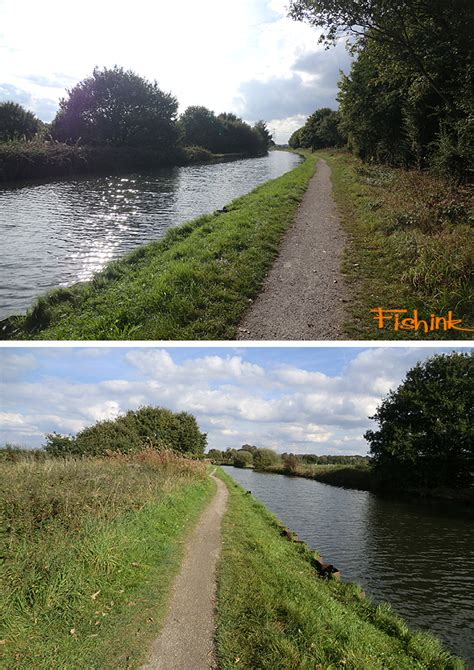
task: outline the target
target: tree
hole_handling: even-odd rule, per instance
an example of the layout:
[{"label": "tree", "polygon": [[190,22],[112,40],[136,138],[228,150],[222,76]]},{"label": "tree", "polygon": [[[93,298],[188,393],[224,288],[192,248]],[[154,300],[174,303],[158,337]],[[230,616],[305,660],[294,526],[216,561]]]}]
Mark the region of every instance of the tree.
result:
[{"label": "tree", "polygon": [[289,144],[290,148],[295,149],[299,148],[303,145],[301,144],[302,138],[302,136],[303,126],[292,133],[292,135],[290,136],[288,144]]},{"label": "tree", "polygon": [[206,456],[213,461],[222,461],[224,456],[223,452],[221,450],[215,449],[211,449],[207,452]]},{"label": "tree", "polygon": [[186,146],[199,146],[207,149],[213,152],[219,151],[222,145],[223,127],[221,123],[212,111],[202,106],[189,106],[181,116],[179,121],[179,125],[182,135],[182,143]]},{"label": "tree", "polygon": [[[289,11],[292,17],[323,28],[321,39],[328,47],[343,35],[352,39],[352,51],[359,56],[351,74],[351,85],[343,78],[341,106],[345,103],[343,127],[355,137],[362,156],[369,147],[368,156],[385,155],[403,164],[410,157],[419,164],[428,164],[447,175],[462,179],[474,168],[474,97],[472,35],[474,28],[474,4],[469,0],[417,0],[348,2],[344,0],[292,0]],[[396,149],[397,136],[402,142],[401,150]],[[371,119],[376,126],[372,131]]]},{"label": "tree", "polygon": [[474,355],[454,353],[450,355],[437,355],[411,369],[397,391],[391,391],[378,408],[372,419],[378,422],[379,429],[366,431],[365,438],[369,443],[375,472],[379,479],[395,486],[452,487],[468,486],[471,482],[474,465]]},{"label": "tree", "polygon": [[18,104],[13,102],[0,103],[0,141],[8,141],[25,139],[30,140],[37,134],[40,128],[40,122],[35,115]]},{"label": "tree", "polygon": [[178,135],[176,122],[178,106],[176,98],[160,90],[156,81],[149,82],[132,71],[115,66],[114,68],[101,70],[95,68],[91,77],[85,79],[68,92],[68,97],[60,100],[60,109],[52,124],[51,131],[54,138],[61,141],[74,142],[81,140],[87,144],[104,144],[154,147],[165,150],[176,147]]},{"label": "tree", "polygon": [[272,134],[269,130],[266,124],[263,120],[259,120],[254,126],[254,130],[261,136],[262,140],[262,147],[266,150],[275,145]]},{"label": "tree", "polygon": [[253,458],[253,463],[256,468],[263,468],[273,466],[279,464],[281,461],[281,457],[276,452],[271,449],[267,448],[260,448],[254,453]]},{"label": "tree", "polygon": [[314,150],[329,147],[339,147],[345,145],[345,139],[341,133],[339,127],[341,121],[339,112],[326,108],[322,108],[317,110],[307,118],[305,125],[294,132],[289,139],[289,146],[294,149],[299,148],[310,148]]},{"label": "tree", "polygon": [[234,457],[233,466],[241,468],[250,467],[253,462],[253,458],[251,453],[247,451],[243,450],[238,450]]},{"label": "tree", "polygon": [[253,155],[265,152],[267,150],[264,146],[260,132],[254,129],[248,124],[234,114],[230,113],[222,113],[217,117],[222,126],[220,151],[227,153],[247,153]]}]

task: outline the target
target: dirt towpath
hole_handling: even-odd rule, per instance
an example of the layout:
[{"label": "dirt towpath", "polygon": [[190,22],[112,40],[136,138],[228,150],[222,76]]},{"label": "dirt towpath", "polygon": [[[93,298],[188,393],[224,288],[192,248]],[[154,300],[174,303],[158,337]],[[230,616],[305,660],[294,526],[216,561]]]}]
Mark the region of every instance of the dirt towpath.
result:
[{"label": "dirt towpath", "polygon": [[347,300],[347,292],[339,269],[345,242],[345,238],[332,195],[329,166],[322,158],[318,163],[316,173],[310,182],[292,226],[285,235],[277,258],[265,281],[261,292],[239,326],[237,340],[321,340],[343,338],[344,304]]},{"label": "dirt towpath", "polygon": [[189,540],[181,570],[174,583],[166,616],[161,633],[153,645],[148,662],[143,666],[141,670],[212,670],[217,668],[214,650],[216,587],[216,566],[221,544],[221,521],[225,511],[228,494],[226,486],[223,481],[211,475],[217,485],[217,493],[202,515]]}]

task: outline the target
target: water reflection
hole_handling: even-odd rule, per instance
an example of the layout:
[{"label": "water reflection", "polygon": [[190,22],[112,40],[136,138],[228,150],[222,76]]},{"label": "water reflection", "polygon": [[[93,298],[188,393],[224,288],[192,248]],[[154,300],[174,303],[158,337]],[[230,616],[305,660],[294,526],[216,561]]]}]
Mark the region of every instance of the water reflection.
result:
[{"label": "water reflection", "polygon": [[250,191],[256,186],[293,168],[301,160],[297,156],[284,152],[272,152],[266,157],[214,165],[165,168],[156,171],[124,176],[77,178],[55,182],[31,184],[20,187],[0,189],[0,229],[2,237],[2,263],[0,269],[0,318],[26,310],[37,295],[48,289],[86,280],[109,261],[146,242],[162,237],[169,227],[222,207],[231,200]]},{"label": "water reflection", "polygon": [[375,601],[387,600],[411,625],[432,632],[444,640],[451,649],[474,665],[473,627],[474,623],[474,527],[470,510],[437,502],[419,503],[382,498],[367,492],[332,487],[315,481],[230,468],[225,469],[312,547],[320,551],[325,560],[334,564],[341,570],[343,579],[359,583]]}]

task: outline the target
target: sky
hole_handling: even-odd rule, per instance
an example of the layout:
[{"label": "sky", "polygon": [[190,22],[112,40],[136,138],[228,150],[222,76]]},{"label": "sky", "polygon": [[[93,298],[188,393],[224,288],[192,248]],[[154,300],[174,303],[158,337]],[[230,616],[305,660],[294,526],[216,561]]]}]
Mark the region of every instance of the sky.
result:
[{"label": "sky", "polygon": [[135,71],[148,79],[156,79],[163,90],[170,91],[179,99],[181,113],[190,105],[203,105],[218,113],[223,111],[234,112],[251,123],[263,118],[272,130],[278,143],[286,142],[290,134],[304,123],[306,117],[316,109],[325,106],[337,109],[336,96],[340,69],[348,73],[350,58],[342,42],[329,50],[318,44],[319,30],[287,18],[288,0],[241,0],[237,3],[228,3],[221,0],[182,0],[178,2],[166,1],[136,0],[132,3],[121,0],[83,0],[79,3],[67,3],[62,0],[23,3],[16,0],[0,0],[0,101],[13,100],[32,110],[44,121],[51,121],[66,90],[91,74],[94,67],[111,67],[116,64]]},{"label": "sky", "polygon": [[0,348],[0,444],[11,443],[31,448],[42,446],[45,433],[74,434],[99,420],[111,419],[128,410],[149,404],[194,414],[202,430],[208,434],[209,449],[237,448],[246,443],[272,448],[279,452],[326,454],[367,454],[367,446],[362,434],[373,425],[369,418],[388,391],[397,387],[412,366],[437,352],[448,352],[453,349],[410,347],[282,347],[219,347],[122,347],[18,347]]}]

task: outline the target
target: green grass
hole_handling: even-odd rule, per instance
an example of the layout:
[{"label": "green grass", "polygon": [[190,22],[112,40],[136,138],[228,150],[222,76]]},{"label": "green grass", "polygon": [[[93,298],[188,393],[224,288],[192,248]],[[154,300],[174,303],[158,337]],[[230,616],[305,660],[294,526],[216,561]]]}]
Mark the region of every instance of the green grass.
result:
[{"label": "green grass", "polygon": [[277,519],[226,475],[220,474],[228,484],[230,495],[227,512],[223,522],[223,549],[218,571],[218,610],[217,641],[220,670],[240,669],[255,670],[334,670],[341,668],[348,670],[447,670],[464,668],[463,662],[446,652],[439,641],[429,635],[411,632],[402,619],[392,613],[387,603],[376,606],[361,597],[360,587],[318,577],[311,563],[312,554],[306,545],[295,544],[281,535],[281,527]]},{"label": "green grass", "polygon": [[214,491],[214,484],[206,474],[204,465],[146,451],[138,455],[104,459],[27,461],[1,464],[3,500],[6,518],[1,615],[4,624],[1,632],[3,659],[1,667],[11,670],[99,670],[140,667],[151,641],[157,636],[162,620],[171,583],[180,566],[185,538]]},{"label": "green grass", "polygon": [[346,335],[352,339],[472,339],[472,333],[452,330],[424,333],[420,331],[394,331],[390,328],[378,329],[369,310],[375,308],[419,310],[420,318],[429,318],[431,313],[444,317],[450,309],[457,318],[462,318],[464,326],[474,328],[472,229],[472,188],[452,186],[425,173],[365,164],[346,152],[317,152],[326,159],[332,170],[333,192],[341,213],[348,238],[343,267],[352,297],[348,307],[350,316],[346,324]]},{"label": "green grass", "polygon": [[169,231],[162,240],[140,247],[126,257],[110,264],[90,282],[55,291],[39,300],[26,316],[11,317],[3,336],[15,339],[40,339],[107,340],[132,339],[177,340],[234,339],[239,322],[252,300],[256,296],[277,252],[280,239],[293,220],[295,212],[314,173],[317,157],[311,156],[294,170],[257,188],[251,193],[233,201],[224,212],[207,215]]}]

